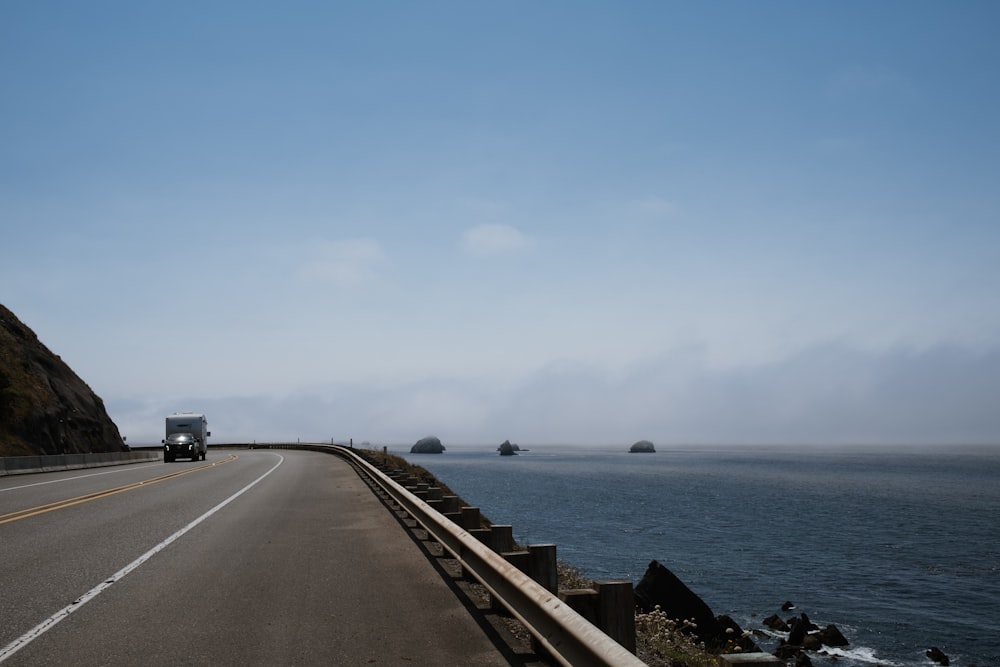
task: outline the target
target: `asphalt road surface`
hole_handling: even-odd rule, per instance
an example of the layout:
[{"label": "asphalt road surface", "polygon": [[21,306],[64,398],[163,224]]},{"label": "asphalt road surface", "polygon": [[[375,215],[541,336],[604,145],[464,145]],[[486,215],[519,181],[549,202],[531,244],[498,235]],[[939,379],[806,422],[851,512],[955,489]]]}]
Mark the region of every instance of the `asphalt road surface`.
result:
[{"label": "asphalt road surface", "polygon": [[345,461],[325,453],[290,450],[211,450],[207,461],[147,464],[0,478],[0,664],[15,665],[483,665],[520,664],[416,542]]}]

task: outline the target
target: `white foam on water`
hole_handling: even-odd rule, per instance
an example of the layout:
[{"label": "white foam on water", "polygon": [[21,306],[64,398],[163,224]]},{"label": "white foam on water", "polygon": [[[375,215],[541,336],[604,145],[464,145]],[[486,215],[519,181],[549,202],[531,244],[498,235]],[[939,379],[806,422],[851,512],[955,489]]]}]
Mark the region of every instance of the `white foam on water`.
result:
[{"label": "white foam on water", "polygon": [[877,658],[875,649],[870,647],[859,646],[850,648],[836,647],[823,647],[818,654],[845,660],[888,667],[905,667],[904,663],[900,663]]}]

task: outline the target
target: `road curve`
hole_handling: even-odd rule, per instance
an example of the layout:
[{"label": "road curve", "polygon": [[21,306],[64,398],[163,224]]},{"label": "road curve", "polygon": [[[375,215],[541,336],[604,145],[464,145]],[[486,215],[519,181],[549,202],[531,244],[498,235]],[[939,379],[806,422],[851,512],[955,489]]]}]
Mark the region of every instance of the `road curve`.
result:
[{"label": "road curve", "polygon": [[506,665],[518,663],[482,626],[420,548],[347,463],[335,456],[308,451],[211,451],[208,460],[0,478],[0,663],[12,665],[369,665]]}]

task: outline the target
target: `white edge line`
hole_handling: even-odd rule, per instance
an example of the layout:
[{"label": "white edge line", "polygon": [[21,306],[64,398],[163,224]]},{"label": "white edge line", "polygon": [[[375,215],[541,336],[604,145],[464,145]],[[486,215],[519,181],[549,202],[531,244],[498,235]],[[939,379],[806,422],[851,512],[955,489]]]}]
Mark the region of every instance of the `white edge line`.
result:
[{"label": "white edge line", "polygon": [[284,457],[278,454],[279,460],[271,469],[243,488],[164,540],[79,598],[0,650],[0,664],[46,632],[88,602],[93,599],[176,540],[253,487],[269,475],[284,462]]},{"label": "white edge line", "polygon": [[0,489],[0,492],[9,491],[45,485],[59,483],[90,477],[131,471],[145,469],[153,466],[152,462],[151,464],[132,464],[136,467],[123,467],[112,470],[79,475],[57,479],[31,483],[18,486],[9,487]]}]

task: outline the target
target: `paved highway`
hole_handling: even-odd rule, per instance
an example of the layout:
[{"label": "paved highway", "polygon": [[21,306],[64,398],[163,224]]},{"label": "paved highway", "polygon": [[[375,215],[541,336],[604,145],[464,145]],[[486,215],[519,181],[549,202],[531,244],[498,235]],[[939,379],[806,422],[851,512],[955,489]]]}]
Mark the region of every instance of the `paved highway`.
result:
[{"label": "paved highway", "polygon": [[160,463],[0,478],[0,664],[11,665],[507,665],[519,662],[485,630],[417,544],[345,461],[327,454],[292,450],[211,450],[207,462]]}]

